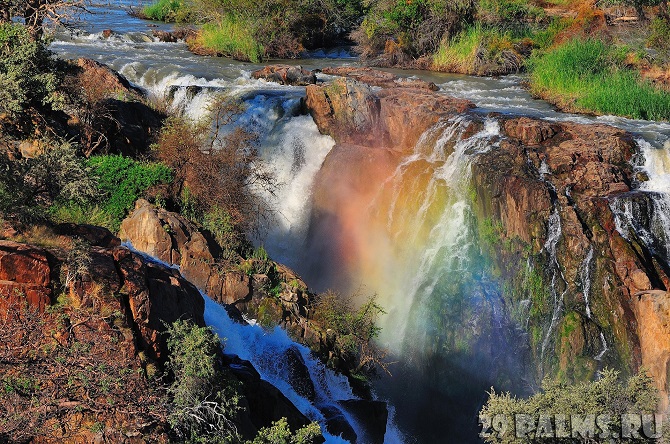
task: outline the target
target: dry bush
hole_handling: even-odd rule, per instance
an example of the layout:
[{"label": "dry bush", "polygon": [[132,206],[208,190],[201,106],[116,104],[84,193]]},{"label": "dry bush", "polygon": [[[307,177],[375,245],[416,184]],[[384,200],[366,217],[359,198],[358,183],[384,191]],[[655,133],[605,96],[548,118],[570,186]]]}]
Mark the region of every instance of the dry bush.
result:
[{"label": "dry bush", "polygon": [[84,436],[97,428],[110,434],[126,431],[153,430],[157,437],[165,427],[167,415],[160,392],[147,381],[133,352],[132,337],[117,299],[107,292],[96,296],[90,307],[72,303],[70,298],[61,295],[58,305],[49,307],[44,314],[29,305],[13,305],[0,315],[0,442],[25,442],[36,436],[61,441]]},{"label": "dry bush", "polygon": [[173,169],[175,175],[173,184],[172,197],[180,202],[182,213],[194,220],[203,221],[206,215],[216,212],[225,213],[232,225],[248,232],[259,229],[271,216],[270,210],[257,191],[274,192],[277,186],[273,176],[264,165],[255,146],[256,136],[240,127],[230,128],[235,118],[241,111],[241,105],[231,99],[221,98],[212,107],[214,128],[201,124],[195,124],[182,118],[170,118],[166,123],[155,147],[158,159]]}]

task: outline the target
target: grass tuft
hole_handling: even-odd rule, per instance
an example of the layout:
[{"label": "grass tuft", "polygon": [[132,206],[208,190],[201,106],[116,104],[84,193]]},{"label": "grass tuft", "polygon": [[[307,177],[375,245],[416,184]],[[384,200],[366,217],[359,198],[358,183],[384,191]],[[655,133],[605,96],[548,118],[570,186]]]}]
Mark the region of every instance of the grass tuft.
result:
[{"label": "grass tuft", "polygon": [[253,28],[247,21],[230,16],[226,16],[218,23],[208,23],[204,25],[194,43],[194,45],[203,49],[240,60],[257,63],[261,61],[263,56],[264,50],[263,46],[254,38]]},{"label": "grass tuft", "polygon": [[572,40],[530,60],[531,69],[530,84],[533,93],[557,105],[567,111],[618,115],[636,119],[663,120],[670,120],[670,94],[654,87],[649,81],[642,79],[638,72],[628,69],[624,62],[629,50],[610,46],[599,40],[589,39],[585,40]]}]

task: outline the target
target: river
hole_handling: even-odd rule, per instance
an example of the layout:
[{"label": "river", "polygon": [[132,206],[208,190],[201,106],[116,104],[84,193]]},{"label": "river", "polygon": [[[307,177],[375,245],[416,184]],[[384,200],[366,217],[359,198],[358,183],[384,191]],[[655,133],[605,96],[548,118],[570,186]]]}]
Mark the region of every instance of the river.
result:
[{"label": "river", "polygon": [[[261,151],[283,185],[273,202],[278,215],[272,227],[255,242],[264,244],[272,258],[295,269],[314,290],[334,289],[366,295],[375,293],[387,313],[382,320],[381,343],[399,363],[393,368],[393,376],[384,376],[374,384],[377,395],[391,402],[399,429],[387,434],[387,443],[477,442],[476,408],[486,399],[486,391],[493,383],[523,392],[527,380],[491,380],[483,369],[503,365],[511,374],[522,367],[523,351],[518,351],[518,331],[506,323],[494,294],[500,290],[491,275],[488,262],[477,242],[475,217],[468,198],[469,163],[478,153],[496,148],[500,131],[493,119],[487,120],[482,132],[462,138],[465,121],[457,119],[439,124],[424,135],[412,153],[400,161],[392,174],[380,180],[374,196],[353,196],[340,208],[339,221],[345,221],[336,237],[330,220],[313,217],[313,191],[321,166],[335,143],[330,137],[321,135],[311,117],[299,114],[304,88],[282,86],[251,78],[250,73],[262,65],[192,55],[183,43],[161,43],[151,36],[154,29],[172,29],[169,25],[138,20],[125,12],[131,4],[123,1],[92,9],[95,14],[83,16],[75,34],[58,33],[50,48],[64,58],[86,57],[105,63],[148,92],[149,96],[196,120],[204,116],[212,96],[223,91],[239,96],[249,105],[240,122],[259,132]],[[533,98],[522,86],[523,76],[484,78],[427,72],[390,70],[398,75],[432,81],[440,87],[439,93],[469,99],[478,106],[476,112],[527,115],[551,120],[609,124],[633,132],[643,153],[635,159],[636,168],[650,176],[640,189],[658,194],[650,228],[636,225],[635,207],[622,200],[617,221],[619,230],[647,231],[648,244],[668,249],[670,237],[669,206],[670,180],[670,123],[629,120],[612,116],[594,117],[559,113],[548,103]],[[345,48],[327,52],[314,52],[304,59],[282,63],[299,64],[308,69],[359,64]],[[473,343],[473,334],[466,328],[484,320],[496,324],[492,329],[495,337],[485,344]],[[479,346],[498,349],[499,359],[494,362],[477,360]],[[557,242],[561,235],[560,223],[547,237]],[[214,310],[209,308],[208,322],[217,326]],[[103,38],[105,28],[115,31],[111,37]],[[346,189],[347,184],[331,183],[331,187]]]}]

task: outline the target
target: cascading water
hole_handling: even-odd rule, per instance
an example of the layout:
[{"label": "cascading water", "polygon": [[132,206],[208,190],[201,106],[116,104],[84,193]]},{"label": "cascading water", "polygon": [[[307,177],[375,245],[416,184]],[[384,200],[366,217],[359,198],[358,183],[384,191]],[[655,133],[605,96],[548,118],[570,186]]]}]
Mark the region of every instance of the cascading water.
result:
[{"label": "cascading water", "polygon": [[[477,432],[468,426],[477,422],[469,416],[491,384],[489,368],[509,364],[505,359],[519,346],[507,335],[502,317],[507,308],[500,307],[499,292],[478,242],[477,222],[471,203],[470,164],[477,154],[496,147],[498,128],[495,120],[487,120],[473,133],[465,130],[473,123],[468,117],[440,122],[424,134],[411,152],[397,153],[390,147],[365,170],[348,163],[326,178],[334,182],[320,183],[323,168],[337,149],[332,138],[320,134],[311,118],[300,114],[300,97],[304,96],[304,88],[286,87],[252,79],[249,72],[258,66],[217,58],[203,58],[190,54],[183,43],[158,43],[146,29],[146,22],[125,15],[126,2],[110,8],[112,20],[95,15],[78,36],[59,36],[51,47],[65,58],[90,57],[112,66],[157,100],[167,99],[168,105],[194,120],[202,118],[215,95],[224,92],[241,98],[248,106],[240,121],[260,134],[259,147],[265,161],[272,165],[283,187],[269,201],[277,211],[276,221],[263,240],[273,258],[294,268],[317,291],[331,285],[347,293],[360,288],[364,295],[375,293],[387,311],[381,340],[402,363],[392,368],[394,377],[380,380],[376,391],[394,401],[410,432],[422,442],[442,442],[449,435],[452,442],[468,442]],[[443,93],[472,99],[486,111],[528,114],[556,120],[605,123],[638,133],[643,154],[638,168],[649,177],[633,192],[610,200],[621,235],[641,239],[647,248],[667,264],[670,253],[670,147],[663,145],[670,136],[669,123],[633,121],[621,118],[576,116],[553,111],[550,105],[532,98],[520,85],[520,78],[483,79],[432,73],[416,74],[441,86]],[[307,415],[320,421],[320,411],[296,392],[286,380],[284,370],[265,355],[276,355],[293,346],[280,331],[265,335],[259,327],[231,325],[228,316],[208,300],[206,318],[228,338],[227,350],[253,361],[263,376],[278,385]],[[556,208],[550,219],[545,244],[553,295],[552,320],[543,334],[542,353],[544,357],[562,309],[562,289],[567,286],[555,256],[562,233]],[[350,395],[339,377],[324,374],[303,348],[297,347],[318,386],[319,396],[332,402]],[[598,252],[590,249],[582,264],[580,278],[588,318],[592,318],[591,283]],[[328,193],[358,180],[354,173],[375,184],[370,194],[349,193],[337,206],[328,206]],[[349,64],[356,60],[347,59],[300,60],[307,67]],[[602,349],[594,359],[602,359],[609,347],[601,330]],[[538,172],[543,181],[551,173],[544,161]],[[111,27],[116,33],[110,38],[103,38],[102,30]],[[530,300],[521,301],[521,309],[529,312]],[[387,435],[390,443],[398,442],[393,435]]]},{"label": "cascading water", "polygon": [[620,234],[629,241],[633,235],[640,240],[650,252],[666,264],[670,266],[670,142],[666,141],[661,148],[655,147],[646,140],[638,139],[637,143],[641,150],[641,160],[636,167],[641,173],[647,176],[635,191],[615,197],[610,200],[610,206],[615,216],[616,227]]}]

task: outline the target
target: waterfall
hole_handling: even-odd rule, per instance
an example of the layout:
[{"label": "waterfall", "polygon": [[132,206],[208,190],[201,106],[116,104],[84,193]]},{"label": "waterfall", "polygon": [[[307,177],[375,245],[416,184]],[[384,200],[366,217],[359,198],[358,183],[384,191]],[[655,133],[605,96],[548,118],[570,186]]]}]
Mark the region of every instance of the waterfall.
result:
[{"label": "waterfall", "polygon": [[662,148],[655,147],[645,140],[638,138],[637,143],[641,150],[642,160],[636,167],[647,176],[648,180],[642,182],[635,192],[617,196],[610,199],[610,206],[615,218],[615,227],[622,237],[630,241],[635,237],[654,255],[666,264],[670,265],[670,172],[670,142],[666,142]]},{"label": "waterfall", "polygon": [[549,218],[547,232],[547,239],[544,246],[544,250],[549,254],[549,265],[551,272],[551,293],[553,300],[552,318],[542,343],[541,352],[541,361],[543,361],[546,349],[551,339],[551,335],[560,317],[563,306],[563,299],[566,290],[560,292],[558,288],[559,278],[564,284],[566,281],[558,261],[556,247],[562,235],[561,221],[557,202],[555,207]]}]

